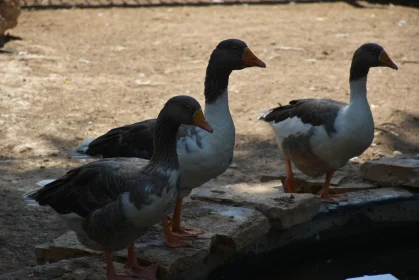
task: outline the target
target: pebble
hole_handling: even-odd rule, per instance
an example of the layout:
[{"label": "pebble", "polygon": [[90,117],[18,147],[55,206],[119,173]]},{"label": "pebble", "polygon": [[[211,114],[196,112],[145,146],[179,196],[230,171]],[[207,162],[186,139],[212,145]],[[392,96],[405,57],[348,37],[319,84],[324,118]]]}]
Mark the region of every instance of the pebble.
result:
[{"label": "pebble", "polygon": [[393,156],[398,157],[403,155],[403,153],[397,150],[396,150],[394,151],[393,152]]},{"label": "pebble", "polygon": [[385,155],[382,151],[378,150],[376,151],[375,152],[374,150],[373,155],[377,156],[381,158],[385,157]]},{"label": "pebble", "polygon": [[359,158],[358,157],[354,157],[349,160],[352,164],[359,164]]}]

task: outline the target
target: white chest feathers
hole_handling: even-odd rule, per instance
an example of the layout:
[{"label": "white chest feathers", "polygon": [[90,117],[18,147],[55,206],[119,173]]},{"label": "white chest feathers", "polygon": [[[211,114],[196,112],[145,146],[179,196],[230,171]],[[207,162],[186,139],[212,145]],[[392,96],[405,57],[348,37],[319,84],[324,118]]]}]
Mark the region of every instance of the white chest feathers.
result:
[{"label": "white chest feathers", "polygon": [[232,160],[233,156],[235,140],[235,127],[229,110],[227,93],[226,92],[213,103],[206,106],[205,111],[206,118],[214,130],[212,134],[197,128],[196,133],[191,136],[186,137],[178,146],[178,151],[181,174],[181,188],[192,188],[197,187],[223,173],[227,170]]},{"label": "white chest feathers", "polygon": [[313,136],[310,142],[314,153],[325,160],[332,167],[336,169],[342,167],[351,158],[360,155],[369,147],[373,140],[374,136],[374,123],[372,114],[369,108],[368,104],[366,100],[362,103],[352,103],[339,112],[334,125],[337,132],[332,134],[330,138],[325,131],[320,129]]}]

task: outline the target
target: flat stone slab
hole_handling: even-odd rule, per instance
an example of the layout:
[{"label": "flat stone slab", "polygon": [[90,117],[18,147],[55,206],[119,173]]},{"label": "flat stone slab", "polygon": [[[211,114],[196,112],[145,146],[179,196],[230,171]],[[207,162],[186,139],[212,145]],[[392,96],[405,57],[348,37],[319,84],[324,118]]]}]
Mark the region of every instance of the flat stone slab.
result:
[{"label": "flat stone slab", "polygon": [[417,159],[384,158],[380,159],[367,161],[360,167],[360,176],[365,180],[376,182],[382,186],[398,186],[419,187],[419,160]]},{"label": "flat stone slab", "polygon": [[[349,192],[370,189],[376,188],[379,186],[370,182],[365,182],[351,178],[350,179],[350,175],[345,172],[341,171],[336,171],[332,178],[331,182],[330,191],[331,194],[336,194]],[[320,191],[324,184],[325,180],[325,175],[317,178],[312,178],[306,175],[297,169],[293,171],[294,173],[294,178],[296,182],[297,188],[297,192],[306,193],[311,193],[316,194]],[[261,182],[267,182],[275,180],[281,180],[282,184],[285,184],[286,174],[285,172],[274,172],[274,173],[262,175],[260,179]]]},{"label": "flat stone slab", "polygon": [[222,204],[233,205],[252,208],[257,210],[264,214],[270,221],[273,228],[286,229],[298,224],[311,220],[319,211],[321,202],[319,198],[315,195],[307,193],[299,194],[290,194],[284,193],[282,186],[280,182],[268,182],[270,183],[250,184],[242,183],[209,188],[203,187],[195,188],[190,195],[191,199],[206,201],[210,201]]},{"label": "flat stone slab", "polygon": [[[16,271],[0,275],[0,280],[21,280],[25,279],[38,280],[66,279],[89,280],[107,280],[105,266],[103,258],[97,257],[83,257],[69,260],[63,260],[59,262],[50,263],[42,266],[29,267]],[[123,272],[123,268],[122,265],[115,264],[117,272]]]},{"label": "flat stone slab", "polygon": [[[163,232],[161,226],[157,225],[152,228],[143,236],[136,240],[136,248],[137,256],[146,261],[159,264],[158,279],[167,279],[203,263],[213,247],[223,254],[231,254],[245,247],[267,233],[270,229],[269,221],[264,215],[257,211],[252,209],[207,203],[199,201],[188,201],[183,204],[183,224],[202,229],[207,232],[193,241],[193,247],[175,248],[167,248],[163,243]],[[74,232],[70,231],[47,244],[43,244],[36,247],[36,255],[39,260],[54,261],[83,256],[103,254],[101,252],[90,250],[79,243]],[[113,253],[121,262],[125,262],[127,258],[127,250]]]},{"label": "flat stone slab", "polygon": [[327,204],[322,204],[321,208],[320,213],[327,213],[331,211],[335,211],[344,210],[344,208],[355,207],[361,207],[375,204],[386,203],[393,201],[402,200],[406,200],[415,196],[415,195],[406,189],[402,188],[392,187],[386,187],[384,188],[379,188],[354,192],[347,193],[348,201],[344,202],[340,202],[339,205]]},{"label": "flat stone slab", "polygon": [[368,234],[373,231],[382,226],[388,226],[394,223],[395,228],[400,223],[404,223],[419,222],[419,196],[407,189],[400,188],[379,188],[348,193],[348,202],[343,202],[338,205],[322,204],[320,212],[310,221],[296,226],[285,231],[276,231],[272,230],[265,239],[260,239],[258,243],[254,244],[249,247],[249,252],[256,254],[278,249],[291,243],[297,244],[302,240],[306,240],[309,242],[320,242],[325,239],[330,239],[336,237],[344,237],[350,234]]}]

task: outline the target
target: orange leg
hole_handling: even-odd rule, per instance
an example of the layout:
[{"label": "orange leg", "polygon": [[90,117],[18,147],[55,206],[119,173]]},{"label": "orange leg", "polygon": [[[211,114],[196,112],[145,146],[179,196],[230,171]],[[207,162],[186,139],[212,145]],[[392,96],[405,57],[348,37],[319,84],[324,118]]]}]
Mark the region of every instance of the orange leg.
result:
[{"label": "orange leg", "polygon": [[322,203],[337,204],[342,201],[346,201],[349,200],[345,197],[340,196],[336,195],[330,195],[329,192],[329,188],[332,176],[333,176],[334,171],[330,171],[326,173],[326,178],[325,183],[321,191],[320,192],[320,196]]},{"label": "orange leg", "polygon": [[159,266],[158,264],[152,264],[146,267],[138,265],[138,259],[136,256],[134,242],[131,242],[131,243],[128,249],[128,261],[125,267],[127,274],[137,278],[140,278],[150,280],[157,280],[156,276],[157,270]]},{"label": "orange leg", "polygon": [[173,213],[173,218],[170,222],[171,228],[172,233],[179,237],[194,237],[198,235],[200,235],[204,233],[204,231],[197,229],[181,227],[180,222],[181,218],[180,216],[181,212],[181,208],[183,200],[183,197],[180,197],[177,202],[175,209]]},{"label": "orange leg", "polygon": [[294,175],[292,171],[291,161],[287,158],[285,158],[286,168],[286,177],[285,184],[284,188],[286,193],[296,193],[296,183],[294,179]]},{"label": "orange leg", "polygon": [[117,275],[113,264],[112,256],[112,252],[105,251],[105,256],[107,271],[107,280],[124,280],[137,279],[133,277],[132,277],[128,275]]},{"label": "orange leg", "polygon": [[169,223],[167,217],[165,217],[162,222],[163,224],[163,228],[165,237],[165,241],[166,246],[173,248],[179,247],[183,247],[192,246],[192,242],[188,240],[183,240],[188,238],[184,237],[182,238],[173,234],[170,228]]}]

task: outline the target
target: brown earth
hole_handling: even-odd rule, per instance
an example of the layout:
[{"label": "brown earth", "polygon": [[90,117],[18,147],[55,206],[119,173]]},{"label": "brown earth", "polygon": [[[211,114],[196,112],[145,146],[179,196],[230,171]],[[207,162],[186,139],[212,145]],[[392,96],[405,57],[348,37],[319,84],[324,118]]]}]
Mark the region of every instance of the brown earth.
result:
[{"label": "brown earth", "polygon": [[[387,68],[371,69],[369,79],[369,97],[377,127],[376,145],[368,149],[360,160],[393,155],[394,149],[409,155],[418,154],[419,100],[419,9],[396,6],[363,4],[366,8],[356,8],[344,3],[294,5],[239,5],[235,6],[86,9],[58,10],[23,10],[19,25],[11,33],[24,39],[8,43],[7,48],[19,51],[20,55],[0,55],[0,274],[36,264],[33,246],[56,237],[66,230],[49,209],[29,209],[21,199],[22,193],[34,187],[38,180],[60,176],[71,167],[79,166],[80,162],[68,159],[71,148],[81,143],[83,139],[103,134],[111,128],[155,117],[166,100],[173,95],[188,94],[203,102],[203,80],[209,54],[219,41],[233,36],[246,41],[253,52],[268,64],[266,69],[249,69],[233,72],[230,81],[230,104],[237,132],[234,166],[210,184],[217,184],[259,180],[260,174],[283,169],[271,131],[268,126],[256,121],[258,110],[269,108],[296,98],[321,97],[349,101],[348,75],[351,56],[358,46],[368,41],[380,43],[399,66],[399,72]],[[282,47],[301,48],[296,50],[287,50]]]}]

